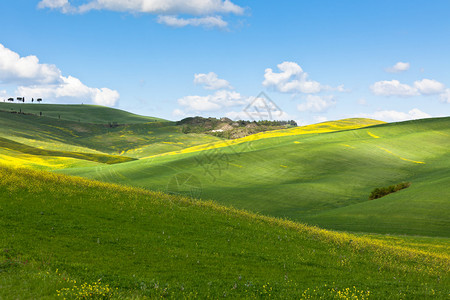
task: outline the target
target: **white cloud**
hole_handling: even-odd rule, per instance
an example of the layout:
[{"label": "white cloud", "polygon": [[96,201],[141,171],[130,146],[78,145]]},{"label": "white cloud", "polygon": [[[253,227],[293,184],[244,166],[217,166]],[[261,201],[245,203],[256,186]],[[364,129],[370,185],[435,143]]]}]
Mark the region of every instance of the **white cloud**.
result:
[{"label": "white cloud", "polygon": [[213,93],[215,94],[204,96],[188,96],[178,99],[179,105],[183,106],[186,110],[191,111],[196,111],[200,112],[207,111],[218,111],[228,107],[239,105],[243,105],[246,103],[247,99],[240,94],[234,91],[220,90]]},{"label": "white cloud", "polygon": [[397,96],[406,97],[424,95],[431,95],[438,94],[444,92],[445,85],[433,79],[422,79],[422,80],[414,82],[413,86],[406,84],[401,83],[397,80],[375,82],[370,88],[372,92],[376,95],[387,96]]},{"label": "white cloud", "polygon": [[[257,97],[250,97],[244,96],[237,92],[230,90],[232,87],[228,81],[223,79],[218,78],[217,73],[211,72],[206,74],[202,73],[194,75],[194,83],[204,85],[204,88],[210,90],[216,90],[213,94],[202,96],[194,95],[185,97],[178,99],[178,103],[183,109],[174,109],[173,115],[179,117],[194,113],[199,114],[203,112],[217,112],[230,118],[236,120],[240,119],[249,120],[288,120],[295,119],[284,112],[266,95],[262,93]],[[232,111],[236,107],[241,107],[241,111]]]},{"label": "white cloud", "polygon": [[209,90],[228,89],[232,89],[232,87],[228,81],[223,79],[218,78],[217,74],[213,72],[212,72],[205,74],[206,73],[195,74],[194,77],[194,83],[196,84],[203,85],[205,89]]},{"label": "white cloud", "polygon": [[400,96],[404,97],[411,96],[415,96],[419,95],[417,88],[412,87],[406,84],[402,84],[397,80],[390,81],[383,81],[375,82],[370,88],[375,95],[388,96]]},{"label": "white cloud", "polygon": [[86,100],[86,102],[92,101],[95,104],[109,106],[114,106],[120,97],[117,91],[106,88],[92,88],[85,85],[77,78],[70,76],[67,77],[61,76],[61,83],[50,85],[48,85],[18,86],[16,94],[30,98],[34,97],[38,97],[51,99],[72,100]]},{"label": "white cloud", "polygon": [[196,18],[181,18],[174,16],[169,16],[159,15],[157,21],[158,23],[163,24],[174,27],[184,27],[189,25],[197,27],[200,26],[212,28],[212,27],[216,27],[223,28],[227,27],[228,23],[221,18],[223,17],[217,16],[212,16]]},{"label": "white cloud", "polygon": [[319,82],[310,80],[308,79],[308,75],[297,63],[293,62],[284,62],[277,65],[278,69],[282,72],[276,73],[270,67],[265,70],[263,85],[267,87],[274,87],[277,91],[285,93],[318,93],[324,88]]},{"label": "white cloud", "polygon": [[442,102],[449,103],[450,103],[450,89],[446,89],[440,96]]},{"label": "white cloud", "polygon": [[414,86],[420,93],[424,95],[437,94],[443,92],[445,88],[445,85],[435,80],[426,79],[422,79],[424,80],[414,82]]},{"label": "white cloud", "polygon": [[[38,3],[38,8],[43,8],[58,9],[63,13],[84,13],[93,10],[105,10],[121,12],[139,13],[158,14],[158,23],[176,27],[181,27],[189,25],[194,26],[217,27],[226,27],[228,23],[216,14],[234,14],[239,15],[244,13],[244,8],[237,5],[228,0],[197,0],[193,1],[179,0],[89,0],[88,2],[78,6],[71,4],[75,1],[70,2],[67,0],[43,0]],[[199,16],[205,16],[198,18],[178,18],[179,14]]]},{"label": "white cloud", "polygon": [[57,67],[53,65],[39,63],[39,59],[35,56],[29,56],[23,57],[0,44],[0,82],[5,83],[18,83],[16,82],[31,84],[38,84],[55,83],[60,79],[61,73]]},{"label": "white cloud", "polygon": [[410,63],[408,62],[397,62],[394,66],[387,68],[386,67],[386,72],[392,73],[396,73],[403,72],[409,70],[410,66]]},{"label": "white cloud", "polygon": [[58,9],[62,11],[60,12],[67,13],[72,12],[75,10],[74,9],[71,5],[68,0],[43,0],[38,3],[38,8],[43,8]]},{"label": "white cloud", "polygon": [[95,104],[113,106],[119,98],[119,92],[106,88],[92,88],[85,85],[78,79],[71,76],[65,77],[55,65],[41,64],[36,56],[29,56],[23,57],[0,44],[0,82],[5,83],[12,83],[18,85],[16,92],[18,95],[31,98],[34,97],[46,98],[52,100],[61,99],[84,100],[87,102],[91,101]]},{"label": "white cloud", "polygon": [[197,0],[193,1],[179,0],[92,0],[85,4],[81,5],[79,8],[80,12],[83,12],[91,10],[108,10],[126,12],[137,12],[157,14],[181,14],[204,15],[219,13],[225,13],[242,14],[244,9],[228,0]]},{"label": "white cloud", "polygon": [[325,111],[336,104],[336,102],[333,96],[326,96],[308,95],[306,98],[306,102],[298,105],[297,108],[300,112],[306,112],[304,111],[315,112],[323,112]]},{"label": "white cloud", "polygon": [[404,121],[409,120],[415,119],[428,118],[432,116],[416,108],[413,109],[407,112],[401,112],[393,110],[388,110],[378,111],[371,114],[358,114],[357,117],[369,118],[390,122]]}]

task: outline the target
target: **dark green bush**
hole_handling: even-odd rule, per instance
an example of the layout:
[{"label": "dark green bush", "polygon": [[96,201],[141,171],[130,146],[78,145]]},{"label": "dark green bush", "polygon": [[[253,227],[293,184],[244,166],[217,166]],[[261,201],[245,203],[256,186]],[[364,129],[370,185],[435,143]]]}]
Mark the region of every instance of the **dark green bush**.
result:
[{"label": "dark green bush", "polygon": [[372,200],[380,198],[387,195],[398,191],[409,187],[412,184],[409,182],[405,182],[394,185],[388,186],[389,187],[376,188],[372,191],[369,197],[369,200]]}]

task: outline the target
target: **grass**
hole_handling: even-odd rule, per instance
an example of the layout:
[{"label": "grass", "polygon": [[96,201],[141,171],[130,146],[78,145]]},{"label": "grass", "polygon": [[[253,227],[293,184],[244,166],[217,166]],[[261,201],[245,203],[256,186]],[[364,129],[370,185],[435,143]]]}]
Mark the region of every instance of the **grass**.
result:
[{"label": "grass", "polygon": [[[351,119],[295,129],[295,135],[291,132],[268,132],[229,142],[224,141],[193,147],[149,157],[135,162],[97,168],[78,168],[60,171],[68,174],[79,175],[84,177],[156,190],[174,192],[168,187],[175,177],[188,175],[197,183],[195,188],[201,190],[201,198],[214,200],[219,203],[264,214],[308,223],[331,229],[360,232],[450,237],[450,223],[446,212],[450,211],[448,200],[450,196],[448,170],[450,166],[450,118],[436,118],[396,123],[382,124],[365,128],[351,129]],[[412,182],[411,187],[375,200],[368,200],[368,195],[375,188],[398,182]],[[180,193],[190,194],[190,185],[178,187]],[[362,120],[356,119],[353,126],[362,127]]]},{"label": "grass", "polygon": [[0,110],[8,112],[19,112],[29,114],[40,115],[41,112],[43,116],[58,119],[83,123],[100,124],[107,124],[115,122],[119,124],[130,124],[154,122],[161,122],[166,120],[158,118],[142,116],[134,114],[124,111],[107,107],[94,105],[68,105],[48,104],[26,103],[0,103]]},{"label": "grass", "polygon": [[[399,243],[368,236],[358,236],[319,229],[290,221],[262,216],[216,204],[150,191],[75,178],[45,172],[0,167],[0,236],[0,298],[56,298],[66,296],[76,298],[75,292],[97,291],[97,295],[115,298],[221,298],[317,299],[321,296],[327,299],[388,299],[447,299],[449,294],[449,251],[431,251],[425,246],[420,249],[409,240]],[[427,244],[422,240],[415,240],[414,244]]]},{"label": "grass", "polygon": [[[92,153],[107,155],[121,155],[136,158],[171,151],[178,150],[196,145],[220,140],[216,137],[193,134],[184,135],[173,122],[155,122],[124,124],[112,128],[104,124],[83,123],[65,120],[61,120],[45,116],[28,115],[5,112],[0,111],[0,137],[32,147],[53,151]],[[14,159],[4,151],[0,150],[0,155],[6,156],[3,161]],[[71,106],[66,106],[66,112],[70,113]],[[88,105],[82,108],[90,108]],[[46,105],[47,108],[53,105]],[[95,108],[92,114],[96,113]]]},{"label": "grass", "polygon": [[90,161],[107,164],[114,164],[132,161],[137,159],[124,156],[110,155],[92,153],[88,153],[65,151],[58,151],[41,149],[26,145],[0,137],[0,148],[16,151],[27,154],[32,155],[40,156],[63,157],[73,158]]}]

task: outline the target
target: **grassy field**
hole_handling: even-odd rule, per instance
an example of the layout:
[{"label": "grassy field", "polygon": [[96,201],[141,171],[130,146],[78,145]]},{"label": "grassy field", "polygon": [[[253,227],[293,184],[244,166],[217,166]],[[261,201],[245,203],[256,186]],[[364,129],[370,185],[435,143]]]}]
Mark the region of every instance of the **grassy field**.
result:
[{"label": "grassy field", "polygon": [[65,151],[59,151],[43,149],[37,148],[20,143],[7,139],[0,137],[0,148],[19,152],[31,155],[38,156],[63,157],[67,157],[107,164],[113,164],[126,162],[136,160],[125,156],[113,155],[109,155],[93,153],[88,153]]},{"label": "grassy field", "polygon": [[[236,140],[219,142],[187,148],[118,165],[69,169],[61,172],[110,182],[181,194],[214,200],[220,203],[268,215],[287,218],[327,228],[345,231],[450,237],[448,212],[450,208],[450,178],[447,173],[450,166],[450,118],[436,118],[397,123],[375,125],[371,127],[352,129],[351,121],[332,122],[284,131],[262,133]],[[402,182],[411,182],[411,187],[379,199],[368,200],[372,189],[397,184]],[[362,121],[355,119],[353,126],[363,126]]]},{"label": "grassy field", "polygon": [[154,122],[161,122],[168,121],[163,119],[138,115],[124,111],[103,106],[89,105],[68,105],[48,104],[26,103],[21,104],[17,103],[0,102],[0,110],[8,112],[18,112],[37,115],[38,117],[42,112],[42,116],[69,121],[73,121],[82,123],[101,124],[107,124],[115,122],[119,124],[130,124]]},{"label": "grassy field", "polygon": [[[59,298],[73,299],[142,298],[223,298],[329,299],[447,299],[450,295],[449,269],[450,187],[450,118],[436,118],[389,124],[369,119],[349,119],[260,133],[233,140],[226,140],[203,134],[183,134],[175,123],[155,118],[138,116],[114,109],[83,105],[76,106],[0,103],[0,299]],[[411,182],[409,188],[369,201],[372,190],[402,183]],[[31,169],[55,171],[51,173]],[[82,176],[72,177],[57,173]]]},{"label": "grassy field", "polygon": [[[183,134],[173,122],[164,121],[154,118],[140,117],[117,110],[85,105],[76,106],[58,105],[42,105],[40,108],[38,104],[10,104],[0,103],[0,137],[24,145],[18,148],[23,148],[27,146],[47,151],[91,153],[101,155],[120,155],[135,158],[179,150],[196,145],[217,141],[221,139],[210,136],[194,134]],[[25,156],[21,151],[10,152],[14,150],[0,145],[0,161],[11,164],[16,161],[17,166],[21,163],[48,169],[65,167],[86,166],[86,164],[78,160],[62,160],[58,162],[53,158],[46,156]],[[107,124],[80,122],[46,116],[56,111],[92,122],[98,121],[103,113],[102,108],[107,114],[126,123],[111,127]],[[44,116],[30,114],[21,114],[2,111],[2,105],[6,108],[12,106],[16,111],[20,111],[19,106],[24,106],[25,113],[30,110],[25,107],[36,108],[44,111]]]},{"label": "grassy field", "polygon": [[[261,133],[234,140],[223,140],[213,136],[198,134],[183,134],[173,122],[138,122],[131,114],[125,124],[113,127],[109,125],[69,121],[45,116],[53,111],[69,113],[74,106],[45,105],[44,117],[6,112],[0,112],[0,162],[13,166],[24,166],[61,172],[109,182],[202,198],[267,215],[287,218],[331,229],[344,231],[450,237],[450,223],[445,213],[450,210],[449,197],[449,178],[446,174],[449,167],[449,152],[450,118],[431,119],[389,124],[367,119],[349,119]],[[368,200],[373,189],[400,183],[411,182],[411,187],[379,199]],[[87,120],[95,118],[100,107],[80,105],[81,112]],[[105,108],[110,113],[122,115],[122,111]],[[19,108],[19,104],[3,104]],[[40,107],[28,103],[25,107]]]},{"label": "grassy field", "polygon": [[329,231],[284,220],[266,217],[214,204],[171,195],[26,169],[0,168],[0,299],[61,298],[73,299],[94,298],[202,298],[347,299],[448,299],[450,286],[448,244],[437,238],[412,238],[354,235]]}]

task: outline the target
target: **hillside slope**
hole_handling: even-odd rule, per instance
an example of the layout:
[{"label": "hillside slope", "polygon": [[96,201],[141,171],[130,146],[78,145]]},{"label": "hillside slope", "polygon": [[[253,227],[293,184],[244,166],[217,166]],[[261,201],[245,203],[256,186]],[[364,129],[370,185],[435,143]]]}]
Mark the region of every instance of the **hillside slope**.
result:
[{"label": "hillside slope", "polygon": [[[136,158],[178,150],[196,145],[221,140],[215,137],[195,134],[182,134],[173,122],[152,122],[129,124],[121,124],[112,127],[107,124],[99,124],[87,123],[31,114],[23,114],[1,111],[0,105],[0,137],[23,145],[48,151],[79,152],[83,153],[105,155],[121,155]],[[26,155],[22,152],[11,152],[5,143],[0,143],[0,160],[10,164],[14,163],[45,168],[58,168],[78,166],[86,166],[85,162],[65,159],[57,160],[56,156],[52,157],[35,155],[34,156]],[[73,106],[51,105],[44,105],[49,111],[62,110],[71,115]],[[81,105],[83,112],[90,116],[95,116],[99,109],[110,110],[107,108]],[[157,118],[150,118],[142,117],[143,120],[154,120]],[[29,104],[29,107],[38,107],[37,104]],[[18,104],[9,104],[17,108]],[[134,118],[123,120],[129,122]],[[122,111],[111,110],[115,113]],[[72,116],[77,116],[75,111]]]},{"label": "hillside slope", "polygon": [[[365,128],[332,132],[312,131],[294,135],[263,133],[266,137],[250,136],[238,141],[234,140],[199,146],[123,164],[96,168],[78,168],[62,172],[118,183],[191,195],[269,215],[283,217],[341,230],[450,237],[450,222],[445,213],[450,210],[450,178],[447,173],[450,166],[449,152],[450,146],[450,118],[437,118],[379,125]],[[413,184],[407,189],[380,199],[369,201],[368,196],[373,189],[399,183],[409,181]]]},{"label": "hillside slope", "polygon": [[103,106],[91,105],[78,105],[56,104],[18,103],[4,103],[0,102],[0,110],[10,112],[19,112],[37,115],[41,115],[46,117],[84,123],[99,124],[107,124],[115,122],[119,124],[131,124],[168,121],[163,119],[152,117],[148,117],[134,114],[121,110]]},{"label": "hillside slope", "polygon": [[205,298],[209,297],[299,299],[345,297],[353,299],[407,299],[447,298],[449,290],[449,262],[448,249],[437,253],[412,249],[408,246],[395,246],[386,241],[323,230],[277,219],[259,216],[210,203],[185,198],[36,171],[4,168],[0,166],[0,237],[0,299],[73,297],[77,294],[91,293],[91,297],[136,298],[147,297],[188,298]]}]

